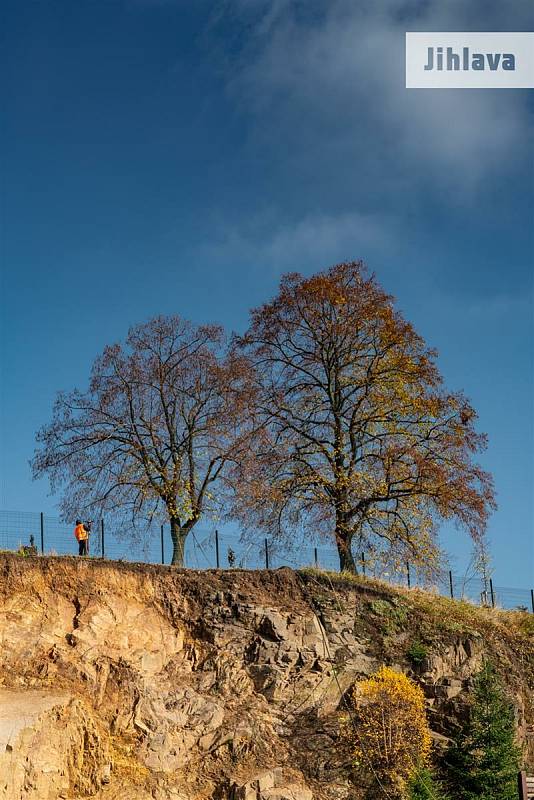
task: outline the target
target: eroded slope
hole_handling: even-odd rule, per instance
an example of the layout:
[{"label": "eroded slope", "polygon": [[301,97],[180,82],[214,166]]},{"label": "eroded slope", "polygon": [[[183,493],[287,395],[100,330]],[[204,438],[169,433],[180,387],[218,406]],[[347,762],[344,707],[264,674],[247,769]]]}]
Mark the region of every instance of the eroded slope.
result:
[{"label": "eroded slope", "polygon": [[[0,555],[0,738],[0,797],[5,800],[97,797],[189,800],[215,798],[282,800],[332,799],[358,795],[350,780],[349,756],[338,737],[342,696],[355,680],[387,662],[409,671],[423,684],[437,744],[463,712],[472,676],[489,654],[501,669],[515,698],[520,735],[525,738],[532,719],[530,706],[534,653],[527,615],[487,612],[419,593],[404,593],[370,582],[345,582],[314,574],[297,574],[285,569],[271,572],[196,572],[149,566],[60,558],[29,558]],[[414,642],[422,646],[417,664],[411,657]],[[17,715],[16,707],[32,711]]]}]

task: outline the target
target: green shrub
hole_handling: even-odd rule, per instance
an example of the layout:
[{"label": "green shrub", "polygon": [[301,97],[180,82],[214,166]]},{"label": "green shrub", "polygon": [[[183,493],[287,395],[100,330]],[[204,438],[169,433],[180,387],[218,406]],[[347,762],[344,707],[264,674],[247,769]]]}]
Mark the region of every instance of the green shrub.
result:
[{"label": "green shrub", "polygon": [[419,666],[427,659],[428,653],[427,647],[419,641],[413,641],[410,645],[406,653],[408,659],[415,665]]},{"label": "green shrub", "polygon": [[404,629],[408,619],[408,609],[394,598],[390,601],[379,599],[373,601],[368,605],[372,614],[380,618],[384,632],[388,635],[392,635]]},{"label": "green shrub", "polygon": [[440,784],[435,779],[430,769],[425,767],[418,770],[410,783],[409,788],[408,800],[447,800],[447,799]]}]

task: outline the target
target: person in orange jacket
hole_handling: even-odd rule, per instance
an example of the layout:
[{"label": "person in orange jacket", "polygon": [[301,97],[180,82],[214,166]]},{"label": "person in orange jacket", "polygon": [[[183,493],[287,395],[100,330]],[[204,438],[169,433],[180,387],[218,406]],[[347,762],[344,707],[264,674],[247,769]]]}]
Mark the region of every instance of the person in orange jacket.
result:
[{"label": "person in orange jacket", "polygon": [[88,532],[83,524],[78,518],[76,521],[76,526],[74,530],[74,535],[78,542],[79,546],[79,555],[83,556],[87,555],[88,551],[87,547],[88,543]]}]

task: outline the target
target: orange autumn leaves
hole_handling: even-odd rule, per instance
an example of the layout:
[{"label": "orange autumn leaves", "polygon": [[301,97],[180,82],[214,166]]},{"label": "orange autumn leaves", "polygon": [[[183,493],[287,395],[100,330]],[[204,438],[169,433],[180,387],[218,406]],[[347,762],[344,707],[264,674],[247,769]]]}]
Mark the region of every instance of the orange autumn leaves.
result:
[{"label": "orange autumn leaves", "polygon": [[355,570],[352,549],[363,549],[399,563],[406,559],[426,570],[438,566],[440,554],[435,540],[439,522],[450,519],[464,527],[475,539],[483,535],[489,513],[495,507],[492,477],[477,464],[475,457],[486,445],[486,437],[475,429],[476,413],[462,393],[446,390],[436,362],[437,355],[396,308],[393,301],[361,262],[348,262],[307,278],[295,273],[283,277],[277,297],[254,311],[248,333],[236,340],[238,349],[248,357],[255,370],[256,406],[261,427],[244,463],[235,468],[236,514],[248,528],[259,529],[272,536],[291,538],[298,529],[335,537],[342,569]]},{"label": "orange autumn leaves", "polygon": [[354,552],[365,551],[367,562],[391,569],[407,561],[429,573],[439,566],[440,552],[436,532],[441,521],[450,520],[465,528],[476,540],[482,537],[490,511],[495,507],[492,479],[475,460],[487,441],[476,429],[477,414],[463,394],[445,389],[435,355],[362,262],[348,262],[308,277],[295,273],[283,277],[276,298],[252,311],[247,333],[229,339],[218,325],[193,325],[178,316],[158,317],[132,328],[124,342],[108,346],[95,361],[87,389],[59,393],[50,423],[39,430],[33,466],[34,477],[49,476],[52,490],[63,490],[62,512],[71,518],[82,508],[123,516],[130,526],[157,520],[169,522],[174,545],[173,564],[181,563],[184,540],[202,517],[234,519],[250,534],[300,545],[303,537],[321,537],[336,542],[341,570],[355,571]]}]

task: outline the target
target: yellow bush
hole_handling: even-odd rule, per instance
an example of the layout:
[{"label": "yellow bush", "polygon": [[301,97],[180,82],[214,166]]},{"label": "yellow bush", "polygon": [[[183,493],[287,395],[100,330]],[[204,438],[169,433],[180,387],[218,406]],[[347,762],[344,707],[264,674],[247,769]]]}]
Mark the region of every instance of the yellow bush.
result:
[{"label": "yellow bush", "polygon": [[405,797],[407,784],[417,770],[428,763],[431,746],[431,740],[426,718],[423,691],[406,676],[387,667],[382,667],[373,676],[353,686],[351,698],[353,708],[350,724],[344,728],[352,743],[355,764],[371,772],[377,782],[400,797]]}]

